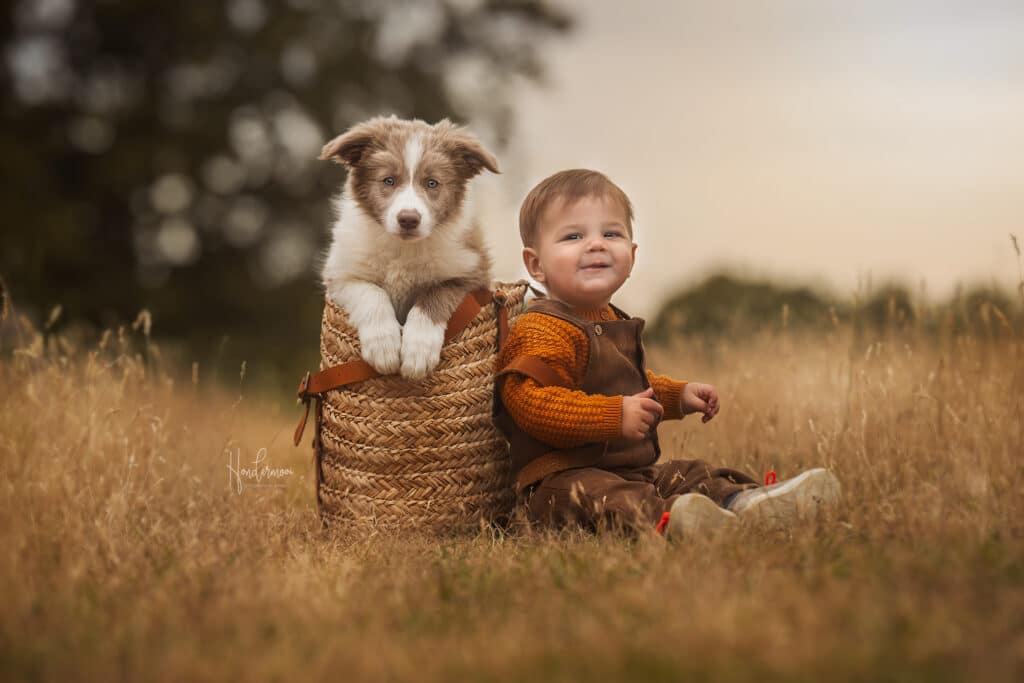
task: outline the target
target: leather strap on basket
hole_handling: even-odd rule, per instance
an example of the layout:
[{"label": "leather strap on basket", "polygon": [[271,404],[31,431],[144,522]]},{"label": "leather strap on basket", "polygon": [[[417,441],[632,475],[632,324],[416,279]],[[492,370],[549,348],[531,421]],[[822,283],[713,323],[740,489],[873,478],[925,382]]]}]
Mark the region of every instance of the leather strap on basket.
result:
[{"label": "leather strap on basket", "polygon": [[482,308],[493,300],[493,293],[488,289],[481,289],[469,292],[450,317],[445,332],[444,343],[447,343],[460,334],[472,321],[478,314]]},{"label": "leather strap on basket", "polygon": [[[324,393],[350,384],[375,378],[382,375],[362,359],[358,359],[327,368],[315,374],[307,373],[301,381],[297,391],[298,396],[305,406],[304,414],[295,431],[293,439],[295,446],[299,445],[309,416],[311,402],[314,397],[318,399]],[[468,293],[450,317],[446,327],[443,343],[448,343],[466,329],[482,308],[496,298],[489,289],[479,289]],[[507,333],[507,311],[502,305],[499,309],[499,341],[504,338],[501,333],[503,324]]]}]

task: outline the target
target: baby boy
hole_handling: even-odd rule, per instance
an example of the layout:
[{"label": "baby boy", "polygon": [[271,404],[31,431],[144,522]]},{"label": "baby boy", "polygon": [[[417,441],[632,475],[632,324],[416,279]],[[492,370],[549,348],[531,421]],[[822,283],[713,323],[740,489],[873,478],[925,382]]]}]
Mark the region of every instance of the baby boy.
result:
[{"label": "baby boy", "polygon": [[660,451],[656,429],[659,421],[701,412],[705,423],[714,418],[721,405],[714,385],[676,380],[646,371],[641,335],[645,321],[629,316],[609,302],[632,272],[637,246],[633,241],[631,202],[621,189],[600,172],[576,169],[559,172],[538,184],[526,198],[519,213],[524,262],[531,277],[545,288],[547,297],[538,299],[519,317],[501,353],[496,384],[496,422],[509,439],[517,489],[530,521],[553,526],[577,524],[593,529],[604,527],[657,530],[675,538],[735,523],[739,517],[785,517],[809,514],[839,497],[839,481],[827,469],[811,469],[790,480],[762,488],[750,475],[695,459],[658,462]]}]

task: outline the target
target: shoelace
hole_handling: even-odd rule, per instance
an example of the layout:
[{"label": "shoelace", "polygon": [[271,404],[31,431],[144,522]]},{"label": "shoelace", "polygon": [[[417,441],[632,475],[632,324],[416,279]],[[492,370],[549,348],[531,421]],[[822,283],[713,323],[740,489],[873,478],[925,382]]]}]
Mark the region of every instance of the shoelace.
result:
[{"label": "shoelace", "polygon": [[656,527],[656,532],[660,534],[664,535],[670,516],[670,512],[664,512],[661,517]]}]

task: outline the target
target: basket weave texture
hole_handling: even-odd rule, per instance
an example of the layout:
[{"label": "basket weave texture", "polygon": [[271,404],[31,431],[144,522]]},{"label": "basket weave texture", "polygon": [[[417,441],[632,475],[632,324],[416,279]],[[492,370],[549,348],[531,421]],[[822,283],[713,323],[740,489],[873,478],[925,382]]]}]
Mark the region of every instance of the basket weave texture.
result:
[{"label": "basket weave texture", "polygon": [[[485,305],[464,330],[443,346],[438,368],[422,380],[411,381],[394,374],[367,380],[324,393],[318,427],[320,477],[318,485],[319,510],[327,525],[371,525],[378,528],[425,529],[442,532],[475,529],[482,520],[500,519],[511,511],[514,497],[507,443],[492,423],[493,389],[497,339],[497,304],[507,307],[510,326],[522,309],[527,287],[525,282],[495,286],[495,299],[504,303]],[[328,299],[323,316],[321,338],[321,369],[361,358],[357,332],[348,322],[343,311]]]}]

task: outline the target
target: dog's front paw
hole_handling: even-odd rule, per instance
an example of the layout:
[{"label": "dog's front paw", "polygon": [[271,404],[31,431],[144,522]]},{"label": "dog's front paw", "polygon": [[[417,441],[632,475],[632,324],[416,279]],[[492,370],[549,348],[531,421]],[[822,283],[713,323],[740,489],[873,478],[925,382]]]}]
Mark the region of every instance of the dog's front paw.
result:
[{"label": "dog's front paw", "polygon": [[393,374],[398,371],[401,363],[402,339],[402,329],[397,320],[391,319],[359,328],[359,335],[362,358],[376,370],[382,374]]},{"label": "dog's front paw", "polygon": [[445,325],[435,323],[417,308],[412,307],[402,333],[401,366],[401,376],[410,379],[422,379],[438,365],[444,340]]}]

